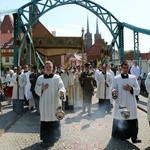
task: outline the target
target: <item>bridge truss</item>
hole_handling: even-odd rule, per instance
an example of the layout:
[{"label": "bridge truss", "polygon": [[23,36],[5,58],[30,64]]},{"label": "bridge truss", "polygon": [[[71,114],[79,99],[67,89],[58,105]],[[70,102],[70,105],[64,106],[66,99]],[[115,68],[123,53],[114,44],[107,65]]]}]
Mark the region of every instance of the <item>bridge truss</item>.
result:
[{"label": "bridge truss", "polygon": [[[134,43],[135,59],[138,59],[139,55],[139,33],[150,35],[150,30],[139,28],[128,24],[123,22],[123,23],[119,22],[119,20],[112,14],[107,10],[98,4],[93,2],[89,0],[32,0],[32,1],[23,6],[18,9],[17,13],[13,13],[14,19],[14,42],[15,40],[14,48],[14,65],[17,66],[20,62],[20,57],[22,48],[25,41],[27,38],[30,42],[31,48],[33,47],[33,42],[31,36],[30,32],[29,34],[30,29],[39,18],[47,12],[57,7],[65,5],[71,5],[73,4],[78,5],[90,11],[94,14],[103,22],[110,32],[112,36],[112,41],[110,44],[109,49],[111,50],[115,44],[117,48],[119,53],[120,58],[120,62],[124,60],[124,27],[128,28],[132,30],[134,35]],[[32,9],[32,15],[34,11],[36,5],[38,8],[38,15],[37,13],[35,18],[35,15],[32,20],[29,17],[29,7],[33,8]],[[23,37],[20,36],[21,30],[23,29],[24,33]]]}]

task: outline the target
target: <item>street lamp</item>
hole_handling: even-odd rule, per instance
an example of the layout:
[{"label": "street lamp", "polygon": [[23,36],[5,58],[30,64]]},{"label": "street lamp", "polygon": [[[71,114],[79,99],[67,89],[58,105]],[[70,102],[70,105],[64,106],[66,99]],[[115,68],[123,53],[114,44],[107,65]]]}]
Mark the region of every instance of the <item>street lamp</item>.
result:
[{"label": "street lamp", "polygon": [[82,30],[82,73],[84,70],[84,38],[83,40],[84,33],[84,29],[83,26],[81,32]]}]

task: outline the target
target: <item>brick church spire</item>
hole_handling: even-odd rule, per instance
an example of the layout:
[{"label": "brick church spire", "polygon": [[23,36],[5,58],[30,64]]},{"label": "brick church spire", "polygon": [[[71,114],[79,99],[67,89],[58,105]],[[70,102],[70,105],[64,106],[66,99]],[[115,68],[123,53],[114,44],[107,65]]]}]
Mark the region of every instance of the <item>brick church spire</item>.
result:
[{"label": "brick church spire", "polygon": [[98,23],[98,19],[96,19],[96,34],[99,34]]},{"label": "brick church spire", "polygon": [[[29,9],[29,18],[30,22],[32,20],[36,20],[34,19],[38,18],[38,6],[35,4],[34,4],[30,6]],[[35,0],[31,0],[31,2],[33,1]],[[40,20],[35,21],[38,22]]]},{"label": "brick church spire", "polygon": [[87,33],[90,33],[89,26],[89,20],[87,15]]}]

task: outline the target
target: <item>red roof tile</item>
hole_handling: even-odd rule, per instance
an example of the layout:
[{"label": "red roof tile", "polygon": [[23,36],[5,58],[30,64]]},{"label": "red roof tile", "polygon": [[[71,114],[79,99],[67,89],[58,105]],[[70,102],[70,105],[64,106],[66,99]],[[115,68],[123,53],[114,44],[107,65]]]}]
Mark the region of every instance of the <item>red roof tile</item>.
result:
[{"label": "red roof tile", "polygon": [[2,33],[0,35],[0,43],[4,44],[5,43],[9,43],[10,40],[14,38],[13,37],[11,33],[6,33],[8,34]]},{"label": "red roof tile", "polygon": [[1,33],[8,33],[8,30],[10,34],[11,33],[13,32],[13,17],[9,15],[5,15],[5,16],[2,22],[1,27]]},{"label": "red roof tile", "polygon": [[38,22],[33,26],[33,31],[32,29],[33,35],[33,37],[53,37],[53,36],[45,27],[40,21],[36,21]]},{"label": "red roof tile", "polygon": [[[142,60],[150,60],[150,53],[140,53],[140,56]],[[128,53],[126,54],[125,55],[125,60],[134,60],[134,53]]]},{"label": "red roof tile", "polygon": [[142,53],[140,54],[142,59],[143,60],[150,60],[150,53]]}]

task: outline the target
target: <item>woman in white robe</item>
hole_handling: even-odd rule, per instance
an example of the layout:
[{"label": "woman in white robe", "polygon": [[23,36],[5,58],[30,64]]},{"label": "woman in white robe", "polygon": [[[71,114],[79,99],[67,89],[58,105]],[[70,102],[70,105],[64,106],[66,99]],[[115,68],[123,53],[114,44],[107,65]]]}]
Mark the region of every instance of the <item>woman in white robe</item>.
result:
[{"label": "woman in white robe", "polygon": [[148,93],[148,97],[147,110],[147,118],[149,122],[149,127],[150,125],[150,74],[149,72],[146,78],[145,83],[146,89]]},{"label": "woman in white robe", "polygon": [[[119,98],[115,99],[114,116],[112,132],[112,137],[114,138],[118,138],[124,140],[131,138],[132,142],[135,143],[139,143],[142,141],[137,138],[138,132],[138,128],[137,109],[137,104],[136,100],[135,95],[139,94],[140,90],[140,89],[139,85],[135,76],[128,74],[129,65],[128,64],[125,60],[121,65],[122,74],[115,77],[113,81],[112,90],[112,95],[117,94]],[[129,118],[123,118],[121,115],[119,106],[124,106],[129,110],[130,114]]]},{"label": "woman in white robe", "polygon": [[39,104],[40,112],[41,129],[40,132],[40,138],[42,141],[41,146],[45,148],[47,148],[55,143],[59,138],[61,134],[60,127],[60,122],[56,117],[56,112],[58,107],[62,107],[62,101],[60,100],[60,96],[65,94],[65,88],[62,80],[60,76],[56,74],[53,74],[53,66],[52,62],[48,61],[46,61],[45,64],[45,74],[38,77],[37,81],[36,82],[35,90],[36,94],[40,97],[40,106]]}]

